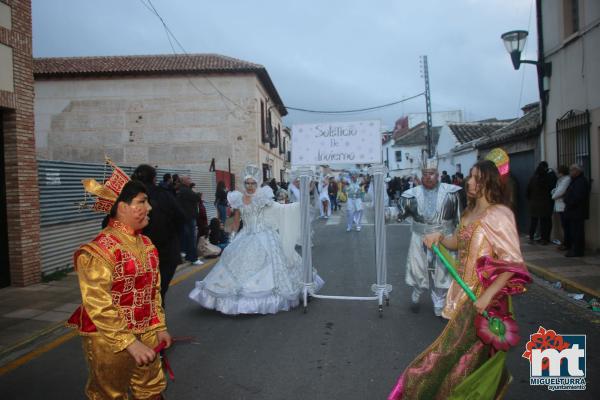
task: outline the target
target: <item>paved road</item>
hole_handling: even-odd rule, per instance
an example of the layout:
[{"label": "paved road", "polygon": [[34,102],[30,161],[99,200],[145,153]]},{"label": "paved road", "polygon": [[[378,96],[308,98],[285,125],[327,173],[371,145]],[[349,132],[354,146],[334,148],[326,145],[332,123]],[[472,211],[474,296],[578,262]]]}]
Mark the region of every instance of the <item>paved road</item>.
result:
[{"label": "paved road", "polygon": [[[412,314],[407,307],[409,292],[403,283],[408,227],[399,225],[388,227],[389,280],[394,286],[390,307],[385,308],[384,317],[379,319],[375,302],[313,300],[306,315],[299,309],[271,316],[251,316],[229,317],[199,308],[186,299],[194,283],[192,278],[170,289],[167,300],[168,323],[173,336],[194,336],[199,344],[182,344],[171,350],[169,354],[177,381],[170,384],[167,393],[168,399],[261,399],[270,400],[293,399],[384,399],[403,368],[443,330],[443,323],[432,315],[430,300],[424,299],[421,314]],[[534,284],[527,294],[514,300],[523,338],[535,332],[539,325],[565,333],[587,333],[589,351],[587,356],[588,390],[584,392],[549,393],[546,389],[529,386],[529,369],[527,361],[521,357],[523,343],[509,354],[508,365],[515,379],[507,395],[507,399],[585,399],[600,398],[600,384],[591,380],[600,370],[597,348],[600,344],[599,319],[545,288]],[[326,221],[317,221],[315,229],[314,265],[327,282],[323,294],[369,295],[370,286],[375,280],[373,244],[373,227],[367,223],[363,231],[346,233],[340,217]],[[80,399],[86,378],[86,372],[78,339],[73,339],[0,378],[1,399]],[[193,277],[202,278],[205,272]]]}]

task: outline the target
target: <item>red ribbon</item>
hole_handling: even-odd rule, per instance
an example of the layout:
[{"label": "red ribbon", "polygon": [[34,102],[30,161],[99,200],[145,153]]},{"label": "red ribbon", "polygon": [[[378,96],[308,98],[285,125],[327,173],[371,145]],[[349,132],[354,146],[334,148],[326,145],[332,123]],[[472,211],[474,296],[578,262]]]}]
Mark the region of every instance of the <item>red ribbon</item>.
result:
[{"label": "red ribbon", "polygon": [[[175,380],[174,373],[171,367],[168,359],[165,352],[162,350],[165,350],[167,345],[165,341],[161,341],[154,349],[154,352],[157,354],[161,353],[162,362],[164,367],[167,371],[169,378],[173,381]],[[176,337],[172,338],[173,345],[177,342],[190,342],[195,339],[191,336],[187,336],[183,337]]]},{"label": "red ribbon", "polygon": [[[174,373],[170,365],[170,363],[167,357],[165,352],[163,352],[164,353],[160,354],[164,367],[167,371],[169,378],[173,381],[175,380]],[[154,348],[154,352],[157,354],[161,353],[163,351],[166,347],[166,341],[162,341]]]}]

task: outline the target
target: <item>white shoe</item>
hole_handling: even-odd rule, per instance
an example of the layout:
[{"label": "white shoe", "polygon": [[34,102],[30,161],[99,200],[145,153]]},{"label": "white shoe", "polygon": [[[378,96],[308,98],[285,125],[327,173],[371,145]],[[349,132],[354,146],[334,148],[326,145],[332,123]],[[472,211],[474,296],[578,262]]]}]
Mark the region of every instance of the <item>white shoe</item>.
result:
[{"label": "white shoe", "polygon": [[413,291],[411,295],[411,299],[412,303],[418,303],[420,298],[420,293],[414,290]]},{"label": "white shoe", "polygon": [[201,265],[205,263],[199,259],[198,259],[190,264],[195,265]]},{"label": "white shoe", "polygon": [[357,226],[356,229],[357,233],[358,231],[362,231],[360,230],[362,229],[361,226]]},{"label": "white shoe", "polygon": [[187,253],[181,252],[180,251],[180,256],[183,258],[185,258],[186,254]]},{"label": "white shoe", "polygon": [[351,231],[351,227],[347,227],[346,232],[350,232]]},{"label": "white shoe", "polygon": [[440,317],[442,316],[442,312],[443,308],[441,307],[434,307],[434,312],[435,316]]}]

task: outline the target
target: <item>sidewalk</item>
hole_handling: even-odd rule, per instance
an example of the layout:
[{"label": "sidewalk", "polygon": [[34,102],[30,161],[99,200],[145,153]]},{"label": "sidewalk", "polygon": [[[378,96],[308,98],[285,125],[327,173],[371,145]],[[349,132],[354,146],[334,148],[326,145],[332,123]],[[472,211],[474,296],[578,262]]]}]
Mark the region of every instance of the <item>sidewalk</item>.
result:
[{"label": "sidewalk", "polygon": [[[553,244],[546,245],[534,244],[532,245],[527,243],[527,236],[521,237],[521,249],[530,272],[548,281],[570,293],[580,294],[584,294],[584,300],[588,302],[594,298],[600,301],[600,254],[592,254],[588,252],[585,257],[575,257],[571,258],[563,256],[565,252],[558,251],[557,246]],[[559,286],[556,282],[561,282]]]},{"label": "sidewalk", "polygon": [[[64,326],[65,322],[80,304],[81,300],[76,272],[70,272],[62,279],[21,288],[11,287],[0,289],[0,374],[3,373],[2,366],[27,353],[43,343],[61,336],[73,330]],[[217,262],[218,258],[206,260],[203,265],[195,266],[188,264],[179,265],[171,286],[202,270],[211,267]]]}]

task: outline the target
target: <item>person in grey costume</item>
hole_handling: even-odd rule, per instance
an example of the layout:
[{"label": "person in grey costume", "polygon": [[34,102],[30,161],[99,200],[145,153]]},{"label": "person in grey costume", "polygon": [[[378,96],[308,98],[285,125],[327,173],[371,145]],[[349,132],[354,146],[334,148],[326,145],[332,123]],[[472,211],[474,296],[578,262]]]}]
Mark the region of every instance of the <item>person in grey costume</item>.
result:
[{"label": "person in grey costume", "polygon": [[436,159],[429,159],[422,164],[422,185],[417,186],[403,192],[399,204],[399,219],[402,220],[412,216],[411,236],[406,264],[406,283],[413,288],[411,298],[411,310],[415,313],[419,311],[419,300],[422,293],[430,288],[429,276],[431,275],[433,285],[431,292],[435,315],[440,316],[445,304],[446,294],[451,282],[451,277],[443,265],[431,250],[427,250],[423,243],[423,235],[433,232],[442,232],[446,234],[452,234],[459,222],[462,209],[460,203],[459,192],[462,188],[458,186],[439,182],[439,176]]}]

